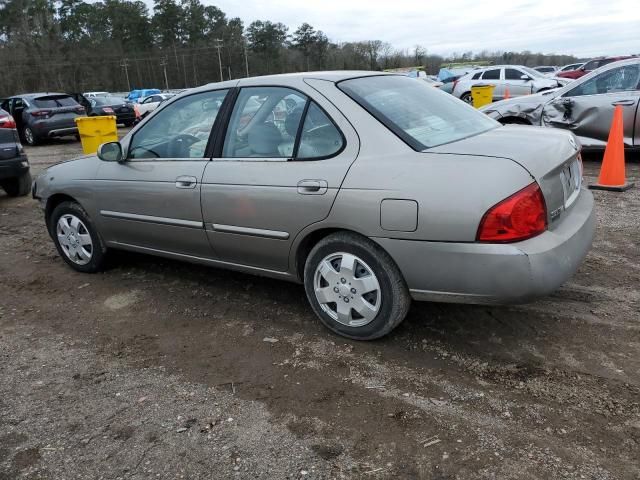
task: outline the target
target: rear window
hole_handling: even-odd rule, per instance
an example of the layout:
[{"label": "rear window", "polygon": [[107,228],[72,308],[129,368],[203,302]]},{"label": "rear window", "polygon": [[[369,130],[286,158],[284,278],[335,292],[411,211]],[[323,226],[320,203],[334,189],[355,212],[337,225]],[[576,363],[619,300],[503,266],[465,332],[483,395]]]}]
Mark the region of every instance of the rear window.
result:
[{"label": "rear window", "polygon": [[338,82],[338,87],[415,150],[420,151],[440,145],[456,141],[485,132],[497,127],[498,123],[450,95],[433,88],[423,82],[418,82],[402,76],[372,76]]},{"label": "rear window", "polygon": [[34,101],[35,106],[39,108],[53,108],[73,106],[78,105],[76,101],[70,96],[56,95],[58,96],[46,96],[35,98]]},{"label": "rear window", "polygon": [[124,98],[115,97],[111,96],[106,96],[104,97],[96,97],[92,100],[98,105],[114,105],[121,104],[125,103],[125,102]]}]

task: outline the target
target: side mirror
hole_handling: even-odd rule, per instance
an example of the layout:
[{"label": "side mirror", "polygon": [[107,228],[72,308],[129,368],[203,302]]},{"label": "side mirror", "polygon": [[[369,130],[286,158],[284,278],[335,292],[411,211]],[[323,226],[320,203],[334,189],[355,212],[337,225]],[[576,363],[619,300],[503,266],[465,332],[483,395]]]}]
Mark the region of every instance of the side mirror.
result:
[{"label": "side mirror", "polygon": [[529,75],[523,74],[520,78],[523,80],[527,81],[531,80],[531,77],[527,76]]},{"label": "side mirror", "polygon": [[123,162],[123,154],[122,147],[120,142],[109,142],[100,145],[97,151],[97,155],[100,160],[110,162]]}]

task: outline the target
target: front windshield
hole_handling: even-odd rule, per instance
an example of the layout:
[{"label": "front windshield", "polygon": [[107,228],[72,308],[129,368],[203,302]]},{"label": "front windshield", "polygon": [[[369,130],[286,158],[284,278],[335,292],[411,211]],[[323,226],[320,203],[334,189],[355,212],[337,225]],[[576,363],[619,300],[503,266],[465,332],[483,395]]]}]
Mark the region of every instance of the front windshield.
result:
[{"label": "front windshield", "polygon": [[485,132],[499,126],[498,123],[452,96],[430,86],[425,82],[418,82],[405,76],[370,76],[339,82],[338,87],[410,146],[417,151],[456,141]]},{"label": "front windshield", "polygon": [[528,67],[522,67],[522,69],[530,75],[534,77],[544,77],[544,75],[540,73],[540,72]]}]

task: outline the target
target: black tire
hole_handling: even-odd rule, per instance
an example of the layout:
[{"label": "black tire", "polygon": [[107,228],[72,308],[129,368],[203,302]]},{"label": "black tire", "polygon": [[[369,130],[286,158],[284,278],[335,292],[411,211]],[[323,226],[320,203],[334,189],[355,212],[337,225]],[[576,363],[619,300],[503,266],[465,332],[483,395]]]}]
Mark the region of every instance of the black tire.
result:
[{"label": "black tire", "polygon": [[26,144],[30,146],[34,146],[38,144],[39,143],[39,139],[38,138],[33,131],[30,126],[25,126],[22,132],[22,136]]},{"label": "black tire", "polygon": [[[337,334],[355,340],[371,340],[382,337],[390,332],[402,322],[408,312],[411,302],[411,298],[403,277],[394,261],[380,246],[365,237],[349,232],[340,232],[327,236],[315,245],[307,257],[304,270],[304,283],[307,297],[314,311],[324,325]],[[367,324],[355,327],[340,323],[323,310],[315,295],[314,282],[317,266],[328,256],[341,252],[348,253],[360,258],[369,266],[377,278],[380,288],[381,297],[379,309],[375,317]]]},{"label": "black tire", "polygon": [[[56,206],[52,212],[48,222],[50,235],[52,238],[60,256],[70,267],[77,271],[84,273],[94,273],[102,270],[106,258],[107,250],[91,219],[84,209],[77,202],[68,201],[63,202]],[[87,232],[91,237],[93,247],[90,261],[84,265],[77,264],[71,260],[63,250],[57,235],[56,230],[59,219],[65,214],[70,214],[75,216],[80,219],[86,228]]]},{"label": "black tire", "polygon": [[19,177],[10,179],[3,180],[0,184],[7,194],[8,196],[13,197],[24,196],[28,194],[31,190],[32,178],[28,171]]},{"label": "black tire", "polygon": [[127,121],[129,122],[124,122],[124,126],[125,128],[129,128],[133,126],[135,122],[136,121]]},{"label": "black tire", "polygon": [[474,105],[473,104],[472,96],[470,92],[467,92],[462,95],[461,95],[460,99],[464,102],[470,105]]}]

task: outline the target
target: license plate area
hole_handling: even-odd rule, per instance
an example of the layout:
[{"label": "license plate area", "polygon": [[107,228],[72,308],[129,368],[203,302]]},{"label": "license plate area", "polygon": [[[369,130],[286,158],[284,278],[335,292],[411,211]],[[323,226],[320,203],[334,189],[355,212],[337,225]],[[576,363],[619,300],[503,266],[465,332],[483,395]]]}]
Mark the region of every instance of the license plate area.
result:
[{"label": "license plate area", "polygon": [[580,164],[577,158],[568,164],[564,166],[560,174],[560,178],[564,194],[564,208],[567,209],[574,203],[578,196],[580,191],[582,181]]}]

